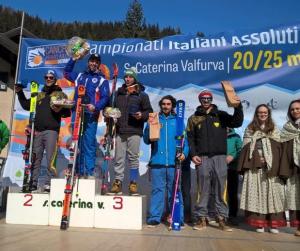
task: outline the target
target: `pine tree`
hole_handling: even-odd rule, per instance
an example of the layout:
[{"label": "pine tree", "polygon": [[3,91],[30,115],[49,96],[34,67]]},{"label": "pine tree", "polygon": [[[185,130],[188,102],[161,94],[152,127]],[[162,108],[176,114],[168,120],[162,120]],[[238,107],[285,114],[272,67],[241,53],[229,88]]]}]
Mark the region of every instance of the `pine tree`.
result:
[{"label": "pine tree", "polygon": [[133,1],[130,5],[126,15],[126,18],[124,24],[125,27],[124,32],[125,37],[132,37],[134,38],[138,37],[142,37],[145,33],[143,29],[144,26],[146,22],[144,17],[143,10],[141,3],[137,0],[133,0]]}]

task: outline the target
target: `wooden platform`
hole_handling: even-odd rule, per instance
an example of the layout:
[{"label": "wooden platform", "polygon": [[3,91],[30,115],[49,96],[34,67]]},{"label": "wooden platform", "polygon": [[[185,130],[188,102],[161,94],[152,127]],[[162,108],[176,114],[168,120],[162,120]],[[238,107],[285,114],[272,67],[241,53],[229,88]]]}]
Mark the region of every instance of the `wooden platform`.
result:
[{"label": "wooden platform", "polygon": [[19,250],[26,251],[28,250],[33,251],[37,250],[46,251],[54,250],[73,251],[81,250],[88,251],[103,251],[107,250],[112,251],[128,251],[140,250],[144,251],[153,250],[191,251],[195,250],[200,251],[241,251],[298,251],[300,247],[300,237],[293,236],[293,229],[287,228],[283,229],[282,232],[276,235],[268,233],[259,234],[250,230],[243,224],[236,229],[231,233],[226,233],[219,230],[215,227],[211,226],[205,230],[201,231],[192,230],[191,226],[187,226],[181,232],[168,231],[167,226],[161,225],[156,228],[148,228],[145,226],[142,231],[130,230],[115,230],[80,228],[71,228],[65,232],[56,227],[50,226],[16,225],[5,224],[4,217],[0,222],[0,251],[15,251]]}]

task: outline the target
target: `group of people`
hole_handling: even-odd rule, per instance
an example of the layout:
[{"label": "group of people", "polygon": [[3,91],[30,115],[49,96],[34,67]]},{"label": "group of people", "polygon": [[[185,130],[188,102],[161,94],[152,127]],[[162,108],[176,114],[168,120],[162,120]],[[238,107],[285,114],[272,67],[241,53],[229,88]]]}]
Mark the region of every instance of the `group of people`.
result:
[{"label": "group of people", "polygon": [[[202,91],[198,97],[200,104],[193,115],[189,117],[186,128],[186,136],[181,154],[176,154],[176,100],[172,95],[163,96],[159,102],[160,139],[151,142],[149,135],[149,125],[144,126],[153,110],[149,98],[134,69],[130,68],[124,72],[124,83],[116,92],[115,105],[121,112],[121,117],[117,119],[116,126],[115,159],[114,168],[114,178],[109,194],[121,194],[126,164],[129,169],[129,195],[138,195],[139,158],[140,144],[142,136],[145,143],[151,145],[151,155],[149,163],[152,188],[147,222],[149,226],[156,226],[163,220],[166,209],[170,211],[173,195],[176,159],[188,163],[193,162],[196,168],[197,188],[197,197],[192,214],[193,229],[200,230],[206,228],[212,208],[220,229],[224,231],[232,231],[228,224],[227,218],[236,219],[238,208],[238,195],[239,174],[243,175],[243,184],[240,207],[245,211],[247,222],[263,233],[266,227],[270,227],[270,232],[278,234],[278,228],[286,225],[285,211],[289,210],[291,226],[297,227],[295,234],[300,237],[300,100],[293,100],[288,109],[288,121],[280,132],[273,122],[270,108],[264,104],[257,106],[253,119],[246,129],[243,142],[233,129],[242,126],[244,116],[241,102],[235,107],[233,115],[219,109],[213,102],[213,94],[207,90]],[[96,158],[96,133],[99,114],[109,103],[110,93],[109,83],[99,69],[102,60],[99,55],[93,54],[88,58],[88,70],[77,74],[73,70],[77,59],[72,57],[65,67],[64,77],[75,83],[75,102],[78,97],[78,86],[85,85],[83,132],[80,145],[77,173],[80,177],[93,178]],[[45,75],[45,85],[38,97],[35,126],[36,130],[33,148],[36,157],[32,166],[31,191],[37,190],[38,175],[44,150],[47,154],[48,177],[45,189],[49,191],[50,179],[55,174],[54,167],[57,141],[61,118],[71,116],[71,110],[50,105],[51,95],[62,91],[56,83],[57,77],[55,71],[49,70]],[[29,110],[29,103],[20,87],[15,87],[21,105],[24,109]],[[189,194],[183,184],[181,201],[190,203]],[[181,210],[181,224],[184,224],[184,206]]]}]

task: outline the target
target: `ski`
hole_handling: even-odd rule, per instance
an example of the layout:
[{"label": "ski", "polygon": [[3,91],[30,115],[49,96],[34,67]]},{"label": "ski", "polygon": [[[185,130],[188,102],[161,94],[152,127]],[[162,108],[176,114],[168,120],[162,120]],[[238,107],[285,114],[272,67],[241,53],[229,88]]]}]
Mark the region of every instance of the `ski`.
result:
[{"label": "ski", "polygon": [[171,213],[169,230],[173,230],[180,231],[181,227],[181,209],[182,203],[181,199],[182,197],[181,192],[179,188],[179,183],[181,172],[181,161],[177,158],[183,153],[184,139],[184,134],[185,130],[184,125],[185,101],[181,100],[180,100],[179,99],[176,103],[176,115],[177,113],[176,122],[176,151],[175,170],[175,174],[174,187],[173,198],[172,209]]},{"label": "ski", "polygon": [[67,170],[65,174],[66,176],[66,184],[64,192],[64,196],[63,207],[61,222],[60,229],[65,231],[69,225],[70,211],[73,189],[75,181],[74,174],[75,176],[76,161],[78,150],[78,143],[82,127],[81,121],[84,110],[82,106],[82,100],[85,94],[85,86],[79,84],[78,89],[78,97],[76,105],[75,117],[75,121],[72,136],[72,143],[69,148],[70,152],[70,157]]},{"label": "ski", "polygon": [[107,193],[108,189],[108,171],[109,165],[113,157],[112,151],[114,150],[114,145],[115,127],[116,121],[120,116],[121,115],[119,110],[115,108],[115,102],[116,88],[118,73],[118,67],[116,63],[114,63],[113,66],[113,75],[112,90],[110,102],[110,106],[105,109],[104,114],[107,120],[107,125],[105,137],[104,150],[104,161],[101,167],[101,176],[102,180],[101,187],[101,194],[103,195]]},{"label": "ski", "polygon": [[36,111],[37,98],[38,94],[39,85],[36,81],[31,81],[30,88],[30,94],[31,92],[30,101],[30,109],[29,126],[26,127],[25,132],[27,138],[26,141],[25,148],[22,152],[23,158],[25,162],[24,175],[23,181],[22,192],[26,193],[30,192],[30,186],[31,170],[32,164],[34,160],[32,159],[34,158],[32,149],[33,149],[34,127]]}]

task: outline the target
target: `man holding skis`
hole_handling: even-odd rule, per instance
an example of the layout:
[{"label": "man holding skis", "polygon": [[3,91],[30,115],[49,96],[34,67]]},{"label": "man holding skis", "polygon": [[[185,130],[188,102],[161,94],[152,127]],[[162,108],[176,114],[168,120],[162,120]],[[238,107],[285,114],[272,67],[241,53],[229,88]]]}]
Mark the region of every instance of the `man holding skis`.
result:
[{"label": "man holding skis", "polygon": [[[182,162],[188,154],[188,145],[185,139],[184,143],[183,152],[180,156],[176,156],[177,117],[177,116],[174,110],[176,106],[176,99],[170,95],[166,95],[159,102],[160,111],[159,116],[159,122],[161,126],[160,131],[160,138],[156,141],[151,142],[149,138],[149,123],[145,128],[143,137],[145,144],[151,144],[151,157],[149,163],[151,174],[151,182],[152,188],[150,202],[149,213],[147,219],[147,223],[149,227],[154,227],[160,224],[165,207],[165,190],[167,190],[168,205],[167,206],[169,210],[172,210],[172,205],[174,192],[175,170],[175,161],[177,157]],[[180,193],[181,208],[180,213],[181,224],[183,224],[183,210],[182,197]]]},{"label": "man holding skis", "polygon": [[208,216],[208,203],[211,191],[212,185],[214,185],[215,197],[214,201],[220,229],[224,231],[233,231],[227,226],[225,221],[228,216],[228,208],[225,200],[227,173],[227,165],[226,161],[227,147],[227,127],[233,128],[240,127],[243,122],[243,112],[241,102],[234,110],[234,114],[230,116],[227,112],[219,110],[216,105],[212,104],[213,97],[211,91],[203,90],[198,96],[201,105],[197,107],[196,111],[188,120],[187,129],[187,133],[191,157],[196,166],[196,172],[200,197],[195,206],[193,214],[194,219],[194,230],[203,230],[206,226],[206,220]]},{"label": "man holding skis", "polygon": [[[90,178],[90,179],[94,178],[94,173],[96,157],[96,135],[99,115],[101,110],[105,108],[109,101],[110,90],[109,89],[109,84],[99,69],[101,62],[101,57],[97,54],[91,54],[88,60],[88,68],[86,71],[79,73],[73,71],[76,62],[78,58],[71,58],[65,67],[64,74],[65,78],[75,83],[75,93],[74,100],[77,101],[78,95],[78,88],[80,85],[84,85],[86,89],[86,94],[82,101],[85,105],[84,118],[82,118],[83,122],[83,130],[79,145],[80,151],[77,163],[78,163],[78,172],[81,177]],[[73,120],[76,117],[72,115]]]},{"label": "man holding skis", "polygon": [[114,168],[115,174],[115,179],[111,189],[110,194],[122,194],[122,183],[124,179],[124,173],[126,162],[126,156],[128,156],[128,163],[130,170],[130,176],[129,195],[138,195],[137,180],[139,173],[139,162],[140,140],[143,134],[144,121],[147,121],[150,112],[152,112],[152,108],[150,103],[149,96],[144,91],[145,87],[137,81],[137,74],[134,68],[130,68],[125,71],[125,75],[124,77],[125,83],[117,90],[115,103],[115,107],[121,111],[121,117],[117,119],[116,130],[116,141],[115,164]]},{"label": "man holding skis", "polygon": [[[56,84],[57,78],[57,74],[52,70],[48,70],[44,76],[45,84],[41,91],[38,94],[35,115],[33,146],[33,164],[31,168],[31,177],[29,187],[30,192],[37,190],[39,174],[44,151],[46,149],[47,169],[47,174],[44,187],[44,191],[49,192],[50,190],[50,179],[56,175],[56,169],[55,165],[57,153],[57,144],[60,127],[61,118],[69,117],[71,114],[70,109],[60,107],[51,105],[51,98],[61,95],[62,89]],[[26,98],[20,85],[16,85],[15,88],[19,101],[23,109],[29,111],[30,107],[30,99]],[[32,132],[28,131],[26,132],[30,134]]]}]

